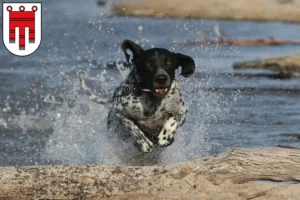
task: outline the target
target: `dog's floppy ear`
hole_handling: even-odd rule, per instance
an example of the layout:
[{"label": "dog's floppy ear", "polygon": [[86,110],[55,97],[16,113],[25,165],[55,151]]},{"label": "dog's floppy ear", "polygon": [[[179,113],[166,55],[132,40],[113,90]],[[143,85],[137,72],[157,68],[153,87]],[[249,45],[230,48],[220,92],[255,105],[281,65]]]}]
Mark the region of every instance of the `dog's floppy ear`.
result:
[{"label": "dog's floppy ear", "polygon": [[195,69],[195,64],[194,60],[190,57],[186,55],[178,53],[175,54],[177,59],[178,65],[179,67],[180,65],[182,69],[181,71],[181,75],[182,75],[187,78],[188,77],[192,75],[194,73]]},{"label": "dog's floppy ear", "polygon": [[127,52],[127,49],[131,50],[132,54],[133,52],[133,57],[132,61],[136,60],[141,53],[143,51],[144,51],[140,46],[129,40],[124,40],[122,43],[121,47],[122,51],[126,54],[125,55],[127,62],[129,62],[130,56]]}]

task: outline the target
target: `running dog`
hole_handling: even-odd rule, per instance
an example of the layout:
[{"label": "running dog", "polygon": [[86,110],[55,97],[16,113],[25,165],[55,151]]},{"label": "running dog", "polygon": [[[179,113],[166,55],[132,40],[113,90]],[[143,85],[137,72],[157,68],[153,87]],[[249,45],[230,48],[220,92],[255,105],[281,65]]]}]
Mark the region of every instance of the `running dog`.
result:
[{"label": "running dog", "polygon": [[178,82],[175,78],[175,71],[181,66],[181,75],[185,77],[189,77],[195,72],[195,61],[190,57],[180,53],[174,53],[162,48],[154,48],[145,50],[130,40],[124,40],[121,46],[122,51],[124,52],[127,62],[130,63],[130,55],[127,50],[131,51],[133,56],[131,60],[132,66],[130,71],[125,81],[120,84],[116,89],[111,100],[107,100],[92,93],[86,85],[81,73],[79,73],[80,82],[90,99],[97,103],[102,104],[110,103],[111,105],[107,120],[107,125],[109,129],[113,128],[122,132],[129,132],[134,138],[139,149],[144,152],[151,152],[153,149],[153,144],[157,144],[162,147],[170,146],[174,141],[174,136],[178,128],[184,124],[187,112],[187,108],[182,98]]}]

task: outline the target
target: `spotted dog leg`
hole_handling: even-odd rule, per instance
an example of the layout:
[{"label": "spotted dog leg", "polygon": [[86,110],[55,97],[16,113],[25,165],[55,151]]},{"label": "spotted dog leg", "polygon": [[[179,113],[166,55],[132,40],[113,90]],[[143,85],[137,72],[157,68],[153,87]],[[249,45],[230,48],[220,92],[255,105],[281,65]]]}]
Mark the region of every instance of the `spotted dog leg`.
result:
[{"label": "spotted dog leg", "polygon": [[178,123],[175,118],[176,117],[170,117],[166,122],[163,127],[161,131],[158,136],[158,144],[163,147],[165,147],[171,145],[174,141],[174,135],[178,127]]},{"label": "spotted dog leg", "polygon": [[122,122],[125,126],[131,133],[135,139],[140,150],[144,152],[152,152],[153,148],[153,144],[144,134],[133,122],[125,117],[118,113],[115,114],[120,118]]},{"label": "spotted dog leg", "polygon": [[81,85],[83,89],[91,100],[99,104],[103,104],[103,105],[108,103],[108,98],[100,97],[91,92],[91,90],[86,84],[84,78],[83,80],[84,72],[80,71],[76,73],[78,74],[77,75],[79,79]]},{"label": "spotted dog leg", "polygon": [[169,118],[164,125],[158,136],[158,144],[163,147],[165,147],[171,145],[174,141],[174,135],[177,129],[184,124],[186,116],[187,110],[188,109],[184,106],[182,106],[179,110],[177,115],[174,116]]}]

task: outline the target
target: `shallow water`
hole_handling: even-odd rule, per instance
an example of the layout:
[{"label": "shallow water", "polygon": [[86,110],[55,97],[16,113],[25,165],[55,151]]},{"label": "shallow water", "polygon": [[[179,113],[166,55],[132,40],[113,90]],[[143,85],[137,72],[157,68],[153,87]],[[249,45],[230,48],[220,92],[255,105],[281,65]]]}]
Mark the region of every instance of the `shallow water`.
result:
[{"label": "shallow water", "polygon": [[[32,55],[24,58],[14,56],[1,47],[0,56],[0,166],[83,163],[148,164],[177,162],[209,155],[235,147],[258,147],[284,145],[300,147],[298,138],[282,136],[283,133],[299,133],[300,123],[300,79],[278,80],[259,75],[271,72],[249,70],[239,71],[232,70],[232,63],[240,61],[300,53],[300,46],[253,47],[207,46],[189,47],[184,45],[184,41],[199,39],[194,30],[201,30],[212,39],[216,38],[213,27],[218,22],[221,30],[232,38],[247,39],[263,38],[271,35],[279,39],[299,40],[300,25],[286,23],[240,22],[209,20],[162,19],[114,17],[108,16],[109,12],[107,8],[97,7],[95,1],[66,0],[55,3],[43,0],[43,40],[39,50]],[[166,48],[192,56],[196,60],[197,72],[193,78],[187,79],[178,76],[184,96],[190,111],[186,124],[177,133],[173,145],[144,156],[136,152],[131,143],[120,141],[107,132],[105,125],[108,109],[104,106],[93,103],[83,93],[79,86],[75,71],[81,69],[87,72],[87,82],[95,91],[109,93],[122,79],[122,74],[114,67],[106,67],[107,62],[124,61],[124,56],[119,47],[123,39],[130,39],[147,48],[154,46]],[[138,158],[133,162],[132,157]]]}]

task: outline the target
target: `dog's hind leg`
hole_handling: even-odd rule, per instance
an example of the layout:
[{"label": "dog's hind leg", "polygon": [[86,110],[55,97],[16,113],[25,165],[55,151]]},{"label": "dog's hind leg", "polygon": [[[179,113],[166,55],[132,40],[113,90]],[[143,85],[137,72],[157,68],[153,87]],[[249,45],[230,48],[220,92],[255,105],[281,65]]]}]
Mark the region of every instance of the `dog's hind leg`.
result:
[{"label": "dog's hind leg", "polygon": [[81,85],[83,89],[91,100],[99,104],[103,104],[104,105],[108,103],[109,101],[109,99],[108,98],[100,97],[94,94],[91,90],[86,84],[84,79],[83,78],[84,72],[80,71],[77,71],[77,75],[79,79]]}]

